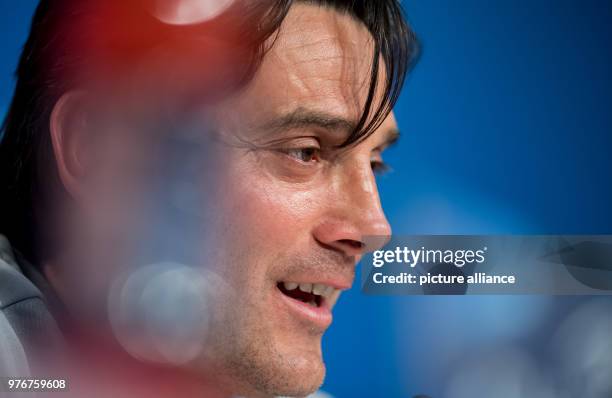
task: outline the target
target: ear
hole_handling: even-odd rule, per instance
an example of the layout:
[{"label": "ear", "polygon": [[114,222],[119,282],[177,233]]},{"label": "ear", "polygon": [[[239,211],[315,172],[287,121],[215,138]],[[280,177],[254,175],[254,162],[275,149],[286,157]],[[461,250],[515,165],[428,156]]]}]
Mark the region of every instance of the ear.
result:
[{"label": "ear", "polygon": [[60,179],[65,188],[71,196],[76,197],[81,196],[83,181],[87,171],[86,165],[90,163],[87,158],[86,139],[90,127],[87,122],[86,92],[80,91],[72,91],[62,95],[53,108],[50,118],[50,136]]}]

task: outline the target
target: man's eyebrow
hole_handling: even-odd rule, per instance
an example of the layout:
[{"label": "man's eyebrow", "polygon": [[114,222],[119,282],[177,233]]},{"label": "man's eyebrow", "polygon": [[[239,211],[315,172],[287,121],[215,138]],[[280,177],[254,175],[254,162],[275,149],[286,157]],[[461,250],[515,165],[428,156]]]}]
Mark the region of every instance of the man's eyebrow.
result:
[{"label": "man's eyebrow", "polygon": [[[289,112],[263,124],[260,128],[260,130],[270,133],[295,129],[311,127],[316,127],[331,131],[339,131],[348,134],[354,131],[356,127],[356,123],[346,118],[339,116],[330,113],[302,108],[297,108],[296,110]],[[380,145],[376,148],[382,151],[396,144],[400,137],[400,132],[395,126],[386,131]]]},{"label": "man's eyebrow", "polygon": [[320,111],[308,110],[303,108],[299,108],[291,112],[280,116],[264,124],[260,129],[267,132],[273,132],[310,127],[316,127],[331,131],[341,131],[347,133],[353,132],[357,124],[346,118],[329,113]]}]

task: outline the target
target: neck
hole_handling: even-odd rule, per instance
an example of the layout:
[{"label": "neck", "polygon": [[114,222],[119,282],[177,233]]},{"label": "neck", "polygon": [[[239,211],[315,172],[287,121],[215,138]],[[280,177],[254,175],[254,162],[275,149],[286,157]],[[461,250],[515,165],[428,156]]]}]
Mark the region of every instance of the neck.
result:
[{"label": "neck", "polygon": [[[145,396],[155,398],[193,397],[229,398],[233,395],[208,373],[204,371],[197,373],[184,367],[152,363],[140,360],[126,351],[117,340],[106,315],[108,310],[85,304],[85,300],[79,299],[78,291],[62,278],[62,269],[55,263],[48,263],[42,268],[46,279],[67,310],[57,316],[57,320],[63,332],[67,347],[66,370],[56,373],[60,375],[68,374],[71,383],[70,388],[74,396],[86,396],[88,392],[94,391],[103,396]],[[146,341],[141,335],[139,339]]]}]

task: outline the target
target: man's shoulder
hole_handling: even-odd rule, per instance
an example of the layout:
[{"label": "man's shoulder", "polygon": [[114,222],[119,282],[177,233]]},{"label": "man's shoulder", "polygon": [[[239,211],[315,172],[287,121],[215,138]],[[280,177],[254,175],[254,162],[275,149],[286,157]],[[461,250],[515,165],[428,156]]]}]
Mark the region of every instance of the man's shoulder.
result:
[{"label": "man's shoulder", "polygon": [[0,235],[0,310],[5,311],[22,302],[30,300],[42,300],[42,294],[38,288],[23,274],[20,267],[17,263],[7,239]]},{"label": "man's shoulder", "polygon": [[7,375],[26,371],[15,376],[24,376],[30,374],[32,359],[39,356],[40,352],[39,347],[46,346],[53,346],[61,339],[58,327],[50,313],[41,290],[25,276],[13,253],[7,240],[0,235],[0,372]]}]

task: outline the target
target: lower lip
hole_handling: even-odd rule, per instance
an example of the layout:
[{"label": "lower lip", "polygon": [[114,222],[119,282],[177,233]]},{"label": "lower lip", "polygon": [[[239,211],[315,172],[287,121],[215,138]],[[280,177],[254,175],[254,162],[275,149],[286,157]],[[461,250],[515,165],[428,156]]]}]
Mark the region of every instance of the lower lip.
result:
[{"label": "lower lip", "polygon": [[277,294],[281,296],[281,300],[284,301],[292,312],[301,318],[323,329],[328,328],[332,322],[332,314],[330,309],[326,304],[324,299],[320,306],[314,307],[309,304],[294,299],[285,295],[276,287]]}]

